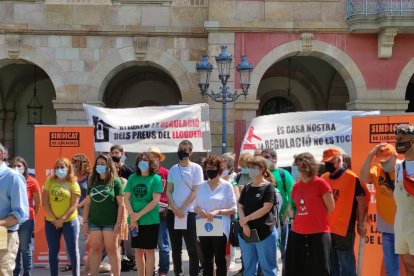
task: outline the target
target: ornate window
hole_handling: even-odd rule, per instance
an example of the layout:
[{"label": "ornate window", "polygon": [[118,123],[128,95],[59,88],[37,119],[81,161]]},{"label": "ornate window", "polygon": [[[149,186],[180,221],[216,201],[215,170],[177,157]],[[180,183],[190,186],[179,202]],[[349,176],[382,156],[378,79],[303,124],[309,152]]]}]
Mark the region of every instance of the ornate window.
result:
[{"label": "ornate window", "polygon": [[283,97],[273,97],[265,102],[261,110],[260,115],[266,115],[284,113],[290,112],[294,112],[295,111],[295,107],[292,102],[288,99]]}]

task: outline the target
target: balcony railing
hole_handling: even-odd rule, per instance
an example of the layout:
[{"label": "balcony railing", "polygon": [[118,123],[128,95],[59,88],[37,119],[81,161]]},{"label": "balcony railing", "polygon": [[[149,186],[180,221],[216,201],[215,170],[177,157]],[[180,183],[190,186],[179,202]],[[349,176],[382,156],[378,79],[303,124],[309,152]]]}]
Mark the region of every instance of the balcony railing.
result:
[{"label": "balcony railing", "polygon": [[395,16],[414,16],[414,0],[347,0],[347,19],[357,16],[363,16],[367,17],[380,15]]}]

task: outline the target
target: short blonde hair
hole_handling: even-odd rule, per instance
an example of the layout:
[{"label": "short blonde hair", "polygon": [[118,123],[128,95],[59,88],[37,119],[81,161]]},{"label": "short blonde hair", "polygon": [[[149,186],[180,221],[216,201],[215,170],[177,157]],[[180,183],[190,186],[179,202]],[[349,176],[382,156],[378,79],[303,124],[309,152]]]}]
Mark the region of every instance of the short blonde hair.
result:
[{"label": "short blonde hair", "polygon": [[239,158],[238,165],[241,167],[247,167],[247,160],[252,157],[254,156],[249,153],[245,153],[241,154]]}]

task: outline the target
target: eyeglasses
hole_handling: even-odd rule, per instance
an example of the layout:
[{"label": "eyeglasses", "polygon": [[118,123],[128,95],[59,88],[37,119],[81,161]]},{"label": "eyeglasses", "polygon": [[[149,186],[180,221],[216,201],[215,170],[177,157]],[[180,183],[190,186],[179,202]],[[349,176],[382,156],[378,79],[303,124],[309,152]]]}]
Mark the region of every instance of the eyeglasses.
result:
[{"label": "eyeglasses", "polygon": [[397,127],[396,131],[395,129],[395,134],[414,134],[414,126],[408,125],[407,126],[399,127]]}]

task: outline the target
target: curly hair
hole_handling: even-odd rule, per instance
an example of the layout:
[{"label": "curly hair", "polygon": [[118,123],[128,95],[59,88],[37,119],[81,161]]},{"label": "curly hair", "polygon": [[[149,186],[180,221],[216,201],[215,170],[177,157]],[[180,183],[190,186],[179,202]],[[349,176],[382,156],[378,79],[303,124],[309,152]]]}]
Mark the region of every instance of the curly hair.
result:
[{"label": "curly hair", "polygon": [[[63,163],[66,168],[67,168],[67,172],[66,181],[68,181],[72,183],[76,182],[76,176],[74,175],[74,171],[72,165],[72,163],[67,158],[61,157],[56,160],[54,165],[54,169],[55,171],[59,163]],[[56,182],[58,179],[58,178],[55,173],[54,175],[50,177],[53,178]]]},{"label": "curly hair", "polygon": [[23,176],[27,179],[28,175],[29,177],[28,171],[28,167],[27,163],[24,158],[20,157],[21,156],[16,156],[11,162],[11,167],[13,168],[16,162],[17,163],[21,163],[23,165],[24,169],[24,171]]},{"label": "curly hair", "polygon": [[307,177],[312,177],[316,175],[317,175],[319,169],[319,165],[312,154],[308,152],[305,152],[294,156],[294,161],[293,165],[297,165],[298,167],[298,171],[300,172]]},{"label": "curly hair", "polygon": [[92,173],[91,172],[90,161],[88,157],[85,154],[81,153],[77,153],[79,154],[75,154],[72,158],[72,163],[76,168],[80,175],[84,175]]},{"label": "curly hair", "polygon": [[210,155],[212,156],[207,157],[204,162],[203,165],[203,171],[207,171],[206,170],[207,165],[213,167],[217,167],[218,174],[219,174],[220,176],[224,169],[224,162],[225,162],[221,157],[214,155]]},{"label": "curly hair", "polygon": [[148,152],[144,152],[140,154],[139,154],[136,159],[135,162],[135,171],[137,175],[141,175],[141,171],[138,166],[139,162],[144,159],[144,158],[148,160],[149,164],[149,175],[152,175],[157,173],[159,168],[159,165],[155,158]]},{"label": "curly hair", "polygon": [[96,168],[98,159],[101,159],[106,161],[106,170],[107,168],[105,182],[107,186],[112,187],[114,186],[114,179],[118,177],[117,171],[111,157],[107,154],[99,154],[95,160],[92,172],[90,176],[88,186],[92,187],[100,180],[99,175],[100,174],[96,172]]}]

